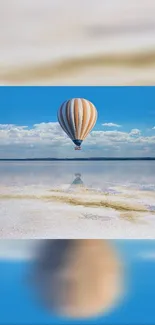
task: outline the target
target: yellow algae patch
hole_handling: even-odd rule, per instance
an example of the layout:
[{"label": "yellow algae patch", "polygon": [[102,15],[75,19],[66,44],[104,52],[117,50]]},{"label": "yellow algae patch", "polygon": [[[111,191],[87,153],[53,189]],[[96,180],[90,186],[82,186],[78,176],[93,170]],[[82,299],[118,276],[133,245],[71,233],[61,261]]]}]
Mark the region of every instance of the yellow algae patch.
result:
[{"label": "yellow algae patch", "polygon": [[[124,202],[113,201],[106,199],[97,200],[97,201],[90,199],[92,200],[84,200],[84,198],[80,199],[81,198],[72,197],[56,196],[52,196],[50,197],[51,199],[53,198],[57,201],[73,205],[78,205],[88,207],[97,207],[110,208],[121,211],[130,211],[145,212],[149,210],[142,205],[138,204],[131,204]],[[47,197],[45,198],[49,199],[49,197]]]},{"label": "yellow algae patch", "polygon": [[140,224],[138,223],[142,224],[146,224],[148,223],[140,218],[145,217],[145,214],[143,212],[139,213],[136,210],[135,212],[131,211],[129,212],[121,212],[120,215],[121,219],[126,220],[124,221],[128,221],[130,222]]},{"label": "yellow algae patch", "polygon": [[[55,193],[47,195],[47,194],[43,195],[39,194],[38,195],[30,194],[1,194],[0,197],[1,201],[3,199],[9,200],[10,199],[24,199],[31,200],[36,199],[50,201],[63,203],[71,205],[77,206],[104,208],[108,208],[113,209],[117,211],[132,212],[148,212],[149,210],[143,205],[139,203],[132,203],[119,200],[113,200],[108,197],[108,199],[106,195],[104,195],[96,197],[88,195],[79,197],[74,194],[75,195],[71,195],[65,194],[63,196],[59,191],[60,195],[59,195]],[[150,213],[153,214],[153,212]]]}]

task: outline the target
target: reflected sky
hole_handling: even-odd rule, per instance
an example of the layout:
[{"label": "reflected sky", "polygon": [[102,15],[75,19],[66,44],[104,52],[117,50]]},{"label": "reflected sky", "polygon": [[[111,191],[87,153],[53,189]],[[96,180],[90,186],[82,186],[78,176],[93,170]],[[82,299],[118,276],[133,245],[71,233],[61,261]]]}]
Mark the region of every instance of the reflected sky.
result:
[{"label": "reflected sky", "polygon": [[62,161],[64,162],[30,162],[0,162],[0,167],[1,185],[24,185],[34,185],[38,184],[56,186],[54,185],[70,184],[74,179],[74,173],[81,173],[82,180],[84,181],[86,186],[90,186],[92,185],[97,186],[102,186],[108,182],[112,184],[116,184],[126,185],[134,183],[141,185],[151,185],[155,183],[155,166],[154,161],[116,161],[88,162],[79,162],[74,161],[68,162]]}]

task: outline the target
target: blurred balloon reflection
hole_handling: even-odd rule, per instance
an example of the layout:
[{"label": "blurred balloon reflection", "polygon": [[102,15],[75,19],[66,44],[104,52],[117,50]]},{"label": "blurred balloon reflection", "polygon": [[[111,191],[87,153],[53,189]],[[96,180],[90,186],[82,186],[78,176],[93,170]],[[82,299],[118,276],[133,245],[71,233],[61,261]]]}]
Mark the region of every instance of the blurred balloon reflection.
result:
[{"label": "blurred balloon reflection", "polygon": [[119,259],[115,250],[111,243],[105,240],[47,240],[39,250],[39,255],[34,274],[37,291],[39,289],[40,296],[50,308],[59,314],[71,317],[87,317],[105,311],[114,304],[119,297],[122,288],[121,284],[122,276],[120,259]]}]

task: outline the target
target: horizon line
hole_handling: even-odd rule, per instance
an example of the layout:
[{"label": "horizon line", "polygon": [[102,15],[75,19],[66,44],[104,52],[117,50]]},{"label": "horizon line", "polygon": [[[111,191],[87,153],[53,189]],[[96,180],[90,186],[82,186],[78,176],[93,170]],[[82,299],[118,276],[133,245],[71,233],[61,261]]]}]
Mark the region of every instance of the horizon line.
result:
[{"label": "horizon line", "polygon": [[47,157],[42,158],[38,157],[32,158],[0,158],[0,161],[7,161],[18,160],[22,161],[27,160],[155,160],[155,157],[151,157],[147,156],[149,157],[92,157],[74,158],[66,158],[68,157],[63,158]]}]

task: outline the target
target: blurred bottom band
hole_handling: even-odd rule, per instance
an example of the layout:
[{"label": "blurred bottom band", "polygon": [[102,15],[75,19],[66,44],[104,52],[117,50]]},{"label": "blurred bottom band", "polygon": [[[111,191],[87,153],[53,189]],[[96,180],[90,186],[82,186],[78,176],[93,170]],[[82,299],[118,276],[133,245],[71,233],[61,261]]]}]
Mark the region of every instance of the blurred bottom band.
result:
[{"label": "blurred bottom band", "polygon": [[142,324],[147,321],[147,324],[152,324],[155,320],[154,309],[155,287],[155,280],[153,275],[155,270],[155,240],[105,240],[95,239],[63,240],[0,240],[0,290],[1,294],[0,317],[0,324],[64,324],[68,322],[75,323],[80,319],[80,324],[91,323],[95,319],[96,324],[130,324]]}]

